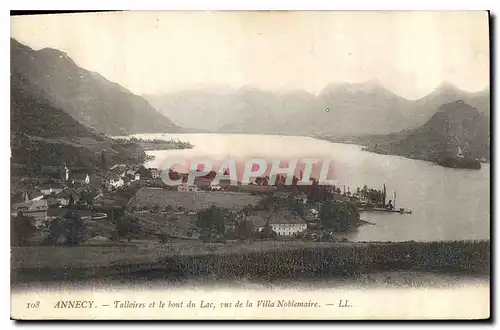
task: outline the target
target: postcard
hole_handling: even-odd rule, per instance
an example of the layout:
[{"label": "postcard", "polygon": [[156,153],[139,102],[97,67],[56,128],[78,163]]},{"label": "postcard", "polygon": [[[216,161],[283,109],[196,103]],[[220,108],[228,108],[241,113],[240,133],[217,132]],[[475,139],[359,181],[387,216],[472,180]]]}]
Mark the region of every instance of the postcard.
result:
[{"label": "postcard", "polygon": [[483,11],[131,11],[11,16],[10,60],[11,64],[11,217],[11,318],[18,320],[370,320],[488,319],[490,315],[490,172],[491,168],[489,12]]}]

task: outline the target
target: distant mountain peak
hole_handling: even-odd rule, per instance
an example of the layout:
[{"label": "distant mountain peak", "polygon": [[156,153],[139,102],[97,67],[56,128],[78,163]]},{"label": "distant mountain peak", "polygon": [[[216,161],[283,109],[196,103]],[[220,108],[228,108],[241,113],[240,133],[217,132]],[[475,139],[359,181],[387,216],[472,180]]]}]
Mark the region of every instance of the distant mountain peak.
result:
[{"label": "distant mountain peak", "polygon": [[331,83],[325,86],[319,95],[333,92],[350,93],[389,93],[394,94],[388,90],[382,85],[378,79],[372,79],[364,82],[352,83],[345,82],[343,83]]},{"label": "distant mountain peak", "polygon": [[361,84],[365,85],[369,85],[382,87],[382,85],[381,81],[377,78],[372,78],[374,79],[371,79]]},{"label": "distant mountain peak", "polygon": [[447,82],[442,82],[435,88],[435,92],[440,93],[456,93],[456,94],[460,93],[464,93],[464,91],[458,88],[458,87],[451,83]]},{"label": "distant mountain peak", "polygon": [[49,101],[52,106],[63,110],[81,123],[102,132],[113,135],[149,132],[176,132],[181,129],[156,110],[145,100],[118,84],[108,80],[98,73],[91,72],[80,67],[63,51],[51,48],[46,48],[36,51],[19,43],[15,39],[11,39],[11,71],[15,75],[10,79],[19,84],[20,93],[25,89],[29,89],[30,93],[41,99]]}]

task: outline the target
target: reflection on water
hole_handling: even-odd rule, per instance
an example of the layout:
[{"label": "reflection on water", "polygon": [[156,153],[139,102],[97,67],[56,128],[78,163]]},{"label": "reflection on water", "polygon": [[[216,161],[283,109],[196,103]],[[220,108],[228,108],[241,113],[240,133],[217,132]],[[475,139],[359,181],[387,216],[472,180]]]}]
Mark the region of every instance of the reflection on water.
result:
[{"label": "reflection on water", "polygon": [[422,241],[472,239],[488,239],[490,230],[490,171],[489,164],[483,164],[482,170],[460,170],[441,167],[432,163],[395,156],[380,155],[362,151],[360,146],[332,143],[307,137],[256,135],[206,134],[140,134],[136,137],[167,139],[173,138],[187,141],[196,146],[192,149],[179,150],[149,151],[156,158],[145,165],[152,167],[158,166],[168,157],[179,157],[208,156],[218,159],[256,157],[277,157],[285,159],[314,157],[331,160],[335,171],[335,177],[341,186],[346,185],[353,191],[359,186],[379,188],[386,183],[389,199],[397,191],[396,207],[403,207],[414,211],[410,215],[369,213],[363,214],[362,218],[377,224],[364,226],[348,237],[354,241]]}]

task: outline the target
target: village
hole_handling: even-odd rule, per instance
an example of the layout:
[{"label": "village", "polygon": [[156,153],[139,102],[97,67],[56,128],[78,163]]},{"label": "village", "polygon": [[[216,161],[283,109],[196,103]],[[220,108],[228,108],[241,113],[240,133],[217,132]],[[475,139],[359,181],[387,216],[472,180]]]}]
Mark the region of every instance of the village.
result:
[{"label": "village", "polygon": [[[206,242],[225,242],[229,240],[310,240],[347,241],[345,234],[368,222],[360,220],[360,212],[369,207],[392,208],[392,201],[385,203],[385,185],[383,191],[364,187],[351,192],[350,187],[321,186],[316,181],[310,186],[297,185],[298,178],[294,177],[292,186],[285,185],[286,176],[278,175],[275,185],[267,185],[268,177],[253,178],[249,184],[232,185],[229,181],[221,180],[218,184],[213,183],[215,172],[197,178],[192,185],[187,183],[188,174],[169,170],[167,174],[156,168],[147,168],[140,164],[116,164],[93,173],[66,164],[55,172],[60,174],[43,179],[21,178],[17,184],[17,196],[13,197],[11,216],[13,225],[20,229],[13,241],[26,245],[59,245],[132,244],[156,242],[160,243],[195,240]],[[168,175],[172,179],[182,179],[182,184],[176,186],[166,185],[162,179],[162,175]]]}]

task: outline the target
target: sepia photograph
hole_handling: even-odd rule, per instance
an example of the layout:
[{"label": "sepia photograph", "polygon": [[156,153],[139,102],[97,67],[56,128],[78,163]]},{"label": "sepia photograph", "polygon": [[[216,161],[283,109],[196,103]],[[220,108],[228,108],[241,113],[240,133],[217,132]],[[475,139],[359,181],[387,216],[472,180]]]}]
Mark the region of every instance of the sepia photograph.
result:
[{"label": "sepia photograph", "polygon": [[120,11],[23,15],[10,14],[10,256],[11,318],[17,320],[414,320],[447,319],[482,320],[490,318],[491,226],[490,15],[488,11]]}]

